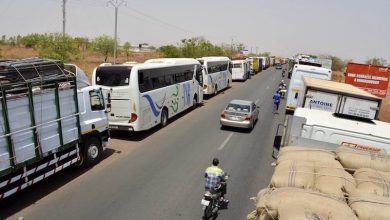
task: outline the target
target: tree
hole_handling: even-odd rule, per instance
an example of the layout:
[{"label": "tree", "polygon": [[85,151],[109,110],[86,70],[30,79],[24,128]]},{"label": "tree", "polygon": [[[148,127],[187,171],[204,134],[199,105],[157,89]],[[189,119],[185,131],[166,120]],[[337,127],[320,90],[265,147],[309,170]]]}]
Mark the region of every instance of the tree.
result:
[{"label": "tree", "polygon": [[182,56],[181,50],[177,47],[173,45],[167,45],[159,48],[158,51],[162,53],[164,57],[175,58],[183,57]]},{"label": "tree", "polygon": [[115,41],[113,38],[106,35],[103,35],[96,38],[92,41],[92,50],[101,53],[104,57],[104,62],[107,62],[108,55],[113,53],[113,52],[115,45]]},{"label": "tree", "polygon": [[376,65],[381,66],[385,66],[387,62],[386,59],[382,58],[373,57],[375,58],[368,59],[366,62],[366,64]]},{"label": "tree", "polygon": [[76,55],[79,51],[77,45],[74,40],[73,38],[68,35],[64,35],[61,33],[53,33],[49,34],[45,34],[44,37],[44,41],[40,42],[38,46],[40,56],[48,58],[57,59],[61,60],[64,62],[68,62],[70,59],[72,55]]},{"label": "tree", "polygon": [[123,46],[123,50],[126,55],[126,61],[128,61],[128,59],[131,53],[130,48],[131,50],[131,44],[129,42],[125,42]]},{"label": "tree", "polygon": [[344,70],[346,66],[347,62],[338,57],[334,56],[332,56],[328,57],[332,60],[332,70],[335,71],[344,71]]},{"label": "tree", "polygon": [[20,43],[26,47],[30,48],[34,48],[39,46],[45,39],[45,35],[36,33],[35,33],[24,36],[20,39]]}]

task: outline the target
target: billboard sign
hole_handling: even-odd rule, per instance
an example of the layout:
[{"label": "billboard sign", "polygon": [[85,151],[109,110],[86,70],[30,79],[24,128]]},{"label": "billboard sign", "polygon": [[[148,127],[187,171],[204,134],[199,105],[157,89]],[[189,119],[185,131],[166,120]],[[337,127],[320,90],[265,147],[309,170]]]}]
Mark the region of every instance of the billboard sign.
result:
[{"label": "billboard sign", "polygon": [[379,97],[386,98],[389,81],[390,71],[390,67],[377,66],[373,65],[364,64],[348,63],[345,78],[345,83],[351,84]]}]

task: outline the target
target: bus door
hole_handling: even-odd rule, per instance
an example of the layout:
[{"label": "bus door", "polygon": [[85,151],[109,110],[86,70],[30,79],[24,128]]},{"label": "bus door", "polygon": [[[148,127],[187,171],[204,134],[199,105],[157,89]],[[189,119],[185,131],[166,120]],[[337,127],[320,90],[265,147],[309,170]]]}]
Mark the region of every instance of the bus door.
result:
[{"label": "bus door", "polygon": [[200,86],[197,86],[196,92],[198,95],[198,103],[204,102],[203,101],[203,94],[204,96],[203,87],[203,79],[202,66],[197,66],[195,65],[194,69],[195,75],[195,79],[199,85]]}]

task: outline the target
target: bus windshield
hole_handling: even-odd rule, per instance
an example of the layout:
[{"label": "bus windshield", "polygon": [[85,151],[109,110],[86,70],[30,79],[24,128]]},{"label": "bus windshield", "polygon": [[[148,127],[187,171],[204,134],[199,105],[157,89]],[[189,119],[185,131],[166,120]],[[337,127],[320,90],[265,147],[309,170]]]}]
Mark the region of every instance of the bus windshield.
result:
[{"label": "bus windshield", "polygon": [[96,84],[99,85],[112,87],[121,86],[125,86],[129,85],[131,67],[127,66],[107,66],[105,67],[99,67],[96,71]]}]

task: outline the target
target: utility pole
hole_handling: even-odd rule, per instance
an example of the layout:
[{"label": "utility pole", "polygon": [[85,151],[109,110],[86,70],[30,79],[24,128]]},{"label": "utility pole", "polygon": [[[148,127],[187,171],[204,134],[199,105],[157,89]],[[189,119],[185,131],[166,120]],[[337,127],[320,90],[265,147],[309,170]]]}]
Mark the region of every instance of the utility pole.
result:
[{"label": "utility pole", "polygon": [[62,4],[63,20],[63,28],[62,32],[63,36],[65,36],[65,32],[66,20],[66,1],[68,0],[62,0]]},{"label": "utility pole", "polygon": [[121,5],[125,4],[124,5],[127,3],[123,0],[111,0],[107,2],[107,6],[112,5],[115,9],[115,33],[114,42],[115,40],[114,49],[114,65],[116,62],[117,46],[117,21],[118,9]]}]

